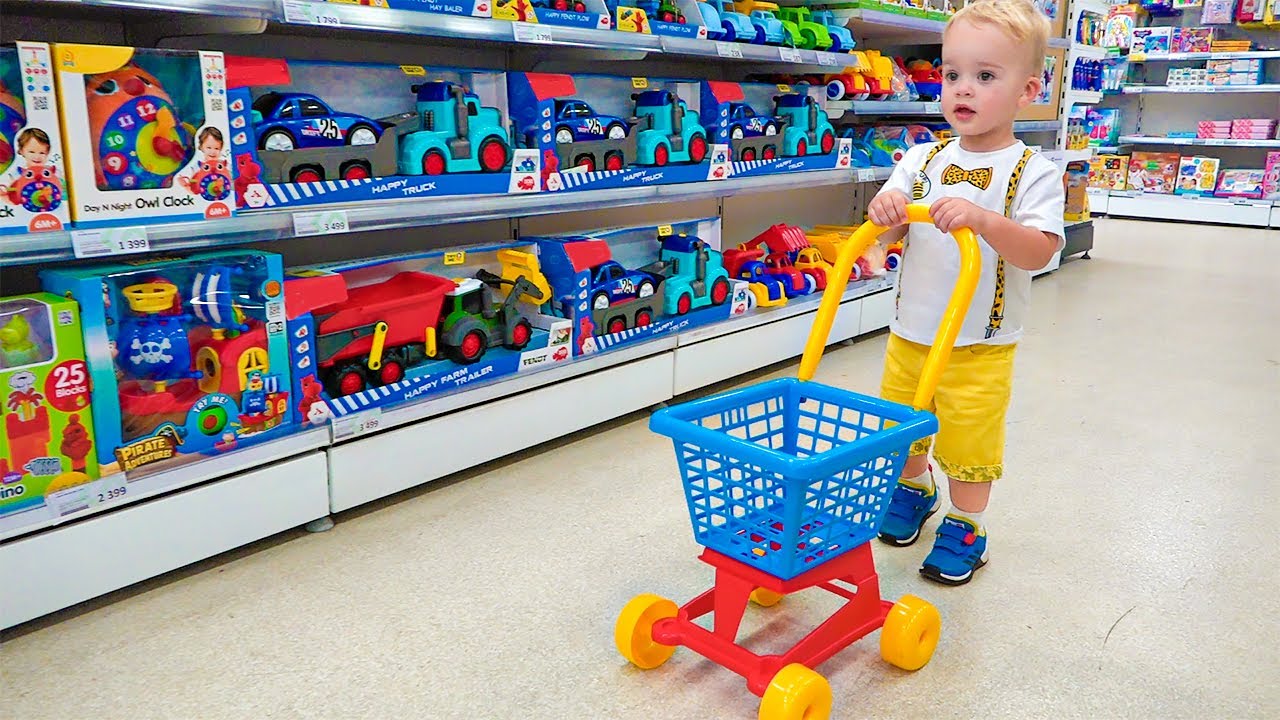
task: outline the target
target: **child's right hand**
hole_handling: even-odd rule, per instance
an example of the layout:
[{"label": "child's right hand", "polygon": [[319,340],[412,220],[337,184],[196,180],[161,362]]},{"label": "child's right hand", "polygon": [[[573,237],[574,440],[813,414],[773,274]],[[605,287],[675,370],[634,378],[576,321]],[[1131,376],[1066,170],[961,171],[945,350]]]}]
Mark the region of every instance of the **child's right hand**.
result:
[{"label": "child's right hand", "polygon": [[891,190],[879,194],[871,201],[868,207],[868,217],[876,225],[887,228],[894,228],[908,223],[907,212],[908,197],[899,190]]}]

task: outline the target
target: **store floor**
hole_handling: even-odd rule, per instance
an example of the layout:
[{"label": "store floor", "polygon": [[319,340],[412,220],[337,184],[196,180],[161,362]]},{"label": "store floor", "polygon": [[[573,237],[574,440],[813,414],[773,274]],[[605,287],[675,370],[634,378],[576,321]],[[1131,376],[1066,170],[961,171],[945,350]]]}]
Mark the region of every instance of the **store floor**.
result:
[{"label": "store floor", "polygon": [[[930,666],[911,675],[882,663],[874,635],[819,667],[834,687],[837,718],[1280,717],[1280,595],[1277,591],[1280,434],[1280,232],[1101,220],[1093,261],[1072,263],[1034,284],[1034,316],[1018,357],[1016,396],[1009,420],[1008,479],[998,484],[989,514],[993,560],[969,587],[929,585],[915,573],[929,543],[906,549],[875,548],[887,595],[922,594],[941,608],[944,637]],[[705,589],[711,574],[696,558],[670,446],[638,416],[345,516],[325,535],[290,534],[9,632],[0,648],[0,715],[9,718],[405,718],[479,720],[674,718],[755,718],[757,703],[739,678],[683,650],[661,669],[643,673],[626,666],[613,650],[612,629],[617,610],[635,593],[652,591],[682,602]],[[833,602],[801,595],[770,610],[751,609],[745,629],[757,647],[777,648],[825,617]],[[873,393],[880,370],[883,335],[829,353],[820,378]],[[430,462],[430,438],[405,464]]]}]

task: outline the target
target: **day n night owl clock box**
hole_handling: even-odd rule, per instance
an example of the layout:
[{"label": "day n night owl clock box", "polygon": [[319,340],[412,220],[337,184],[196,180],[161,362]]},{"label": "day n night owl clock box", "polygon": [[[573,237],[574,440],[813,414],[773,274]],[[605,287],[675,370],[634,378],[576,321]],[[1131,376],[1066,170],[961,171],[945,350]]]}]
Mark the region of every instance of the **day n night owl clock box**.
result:
[{"label": "day n night owl clock box", "polygon": [[50,49],[46,43],[19,42],[12,45],[0,46],[0,233],[35,232],[62,230],[69,220],[65,170]]},{"label": "day n night owl clock box", "polygon": [[73,139],[68,148],[67,162],[71,180],[72,220],[82,227],[134,224],[150,219],[209,219],[230,217],[234,209],[233,188],[223,55],[219,52],[136,49],[130,47],[56,44],[53,51],[64,137]]}]

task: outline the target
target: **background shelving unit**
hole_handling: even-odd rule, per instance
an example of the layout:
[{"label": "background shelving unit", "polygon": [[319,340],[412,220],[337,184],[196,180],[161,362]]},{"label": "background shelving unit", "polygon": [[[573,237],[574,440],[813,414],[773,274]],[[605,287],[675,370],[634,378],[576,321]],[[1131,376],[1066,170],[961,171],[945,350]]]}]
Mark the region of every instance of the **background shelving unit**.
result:
[{"label": "background shelving unit", "polygon": [[[807,335],[818,300],[811,298],[697,329],[376,413],[357,413],[331,425],[129,482],[126,495],[95,507],[93,512],[27,525],[0,525],[0,577],[23,579],[0,588],[0,627],[8,627],[296,526],[319,530],[332,525],[327,516],[793,357]],[[574,29],[302,0],[0,0],[0,38],[218,49],[231,53],[337,60],[573,72],[589,65],[593,72],[738,80],[754,72],[830,71],[848,61],[837,54]],[[852,224],[891,168],[868,168],[574,194],[462,197],[341,207],[349,232],[317,238],[298,231],[318,209],[250,212],[222,222],[153,224],[142,229],[153,252],[247,244],[281,252],[289,265],[451,246],[465,242],[693,217],[720,216],[726,245],[741,243],[775,222]],[[38,264],[74,260],[78,239],[74,231],[0,239],[0,280],[7,294],[35,289]],[[845,296],[829,340],[835,343],[882,330],[892,318],[895,292],[890,279],[853,284]],[[943,23],[872,11],[854,11],[846,17],[859,42],[869,46],[938,45]],[[857,116],[941,118],[937,103],[852,103],[844,110]],[[1021,121],[1017,130],[1052,148],[1059,121]],[[428,450],[431,462],[405,463]],[[536,423],[527,421],[529,407],[539,407]],[[1070,233],[1092,232],[1085,222]],[[1057,257],[1042,272],[1057,268]]]}]

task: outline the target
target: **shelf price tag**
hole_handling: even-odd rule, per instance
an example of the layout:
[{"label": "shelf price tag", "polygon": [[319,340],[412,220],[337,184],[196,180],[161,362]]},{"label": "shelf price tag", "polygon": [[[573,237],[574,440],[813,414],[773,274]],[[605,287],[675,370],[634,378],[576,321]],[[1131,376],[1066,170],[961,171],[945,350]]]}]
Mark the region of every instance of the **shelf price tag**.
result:
[{"label": "shelf price tag", "polygon": [[332,421],[332,435],[334,441],[356,437],[379,430],[382,426],[381,418],[382,414],[381,408],[374,408],[365,411],[340,417],[335,417]]},{"label": "shelf price tag", "polygon": [[105,503],[117,500],[127,495],[127,482],[125,473],[119,472],[100,479],[96,486],[96,495],[95,499],[97,503]]},{"label": "shelf price tag", "polygon": [[306,24],[333,27],[341,27],[342,23],[339,17],[322,9],[323,3],[318,3],[307,0],[283,0],[285,22],[296,24]]},{"label": "shelf price tag", "polygon": [[521,22],[513,22],[512,25],[514,40],[517,42],[540,44],[554,44],[554,38],[550,30],[536,24],[525,23]]},{"label": "shelf price tag", "polygon": [[150,246],[146,226],[135,226],[122,228],[108,228],[89,230],[71,230],[71,237],[74,255],[78,258],[91,258],[149,252]]},{"label": "shelf price tag", "polygon": [[785,62],[796,63],[802,63],[802,56],[799,50],[791,48],[780,48],[779,51],[781,60]]},{"label": "shelf price tag", "polygon": [[722,58],[743,59],[743,54],[741,49],[735,42],[716,41],[717,54]]},{"label": "shelf price tag", "polygon": [[873,168],[858,168],[856,171],[856,178],[858,182],[870,182],[875,180],[875,172]]},{"label": "shelf price tag", "polygon": [[350,232],[350,227],[345,210],[327,210],[312,212],[298,212],[293,215],[295,236],[300,237],[315,235],[340,234]]},{"label": "shelf price tag", "polygon": [[941,114],[942,112],[941,104],[938,102],[926,102],[924,105],[924,113],[929,114]]},{"label": "shelf price tag", "polygon": [[839,64],[837,59],[834,54],[823,52],[816,53],[818,62],[819,65],[824,66],[833,67]]},{"label": "shelf price tag", "polygon": [[1209,146],[1227,146],[1231,144],[1231,141],[1227,139],[1217,138],[1210,138],[1208,139],[1204,139],[1203,144]]},{"label": "shelf price tag", "polygon": [[452,252],[446,252],[443,257],[443,264],[447,266],[453,266],[465,264],[466,260],[466,251],[454,251]]}]

